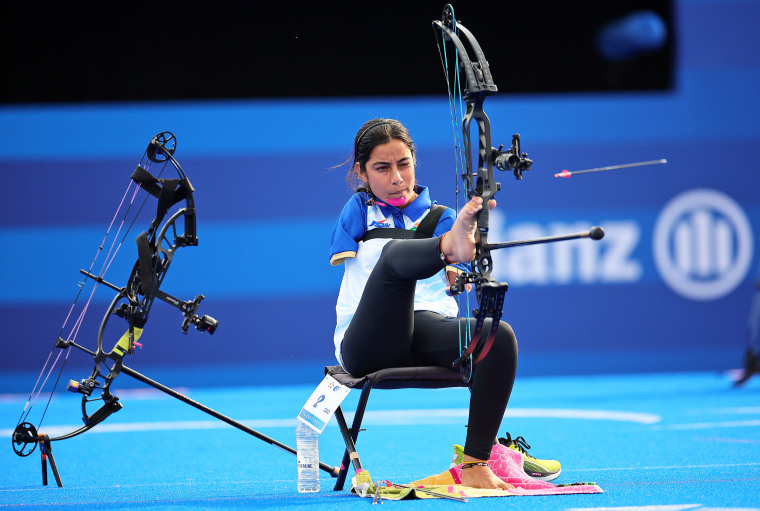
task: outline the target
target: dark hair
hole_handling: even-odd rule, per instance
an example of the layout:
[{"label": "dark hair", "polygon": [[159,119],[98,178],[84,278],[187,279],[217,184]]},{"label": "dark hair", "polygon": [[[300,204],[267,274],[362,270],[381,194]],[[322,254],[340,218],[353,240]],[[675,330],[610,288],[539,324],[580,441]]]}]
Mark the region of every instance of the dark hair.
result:
[{"label": "dark hair", "polygon": [[355,191],[361,189],[364,184],[355,168],[358,161],[362,173],[366,174],[366,163],[375,147],[395,139],[401,140],[415,156],[415,146],[410,134],[404,125],[397,120],[380,118],[368,121],[359,129],[355,137],[353,155],[347,161],[352,161],[347,177],[348,185]]}]

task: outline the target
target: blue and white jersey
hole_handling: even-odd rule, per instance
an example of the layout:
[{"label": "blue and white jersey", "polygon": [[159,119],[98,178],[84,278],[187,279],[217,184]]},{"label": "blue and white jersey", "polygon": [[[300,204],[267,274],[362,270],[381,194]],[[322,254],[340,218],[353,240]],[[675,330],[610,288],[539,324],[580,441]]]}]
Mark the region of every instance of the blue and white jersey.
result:
[{"label": "blue and white jersey", "polygon": [[[417,186],[418,197],[403,209],[373,201],[371,196],[364,192],[355,193],[344,207],[333,229],[330,261],[332,265],[344,264],[344,274],[336,307],[337,321],[334,337],[336,359],[343,365],[340,347],[346,330],[352,319],[370,274],[378,260],[384,245],[390,241],[387,237],[361,241],[368,231],[381,228],[396,228],[415,230],[422,220],[429,212],[432,205],[427,188]],[[442,269],[438,274],[417,282],[415,294],[414,310],[428,310],[447,316],[455,316],[459,313],[456,300],[446,294],[447,287],[446,270]],[[441,216],[434,232],[434,236],[439,236],[451,229],[456,213],[448,207]]]}]

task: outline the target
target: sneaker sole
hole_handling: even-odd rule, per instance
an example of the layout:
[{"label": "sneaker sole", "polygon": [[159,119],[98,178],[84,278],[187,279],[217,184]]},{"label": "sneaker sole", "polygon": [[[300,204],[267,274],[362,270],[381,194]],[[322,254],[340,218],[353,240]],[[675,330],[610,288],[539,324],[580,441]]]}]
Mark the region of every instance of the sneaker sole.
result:
[{"label": "sneaker sole", "polygon": [[531,473],[526,471],[526,474],[533,479],[546,482],[551,481],[557,478],[561,473],[561,468],[559,471],[551,473],[545,474],[535,474],[535,475]]}]

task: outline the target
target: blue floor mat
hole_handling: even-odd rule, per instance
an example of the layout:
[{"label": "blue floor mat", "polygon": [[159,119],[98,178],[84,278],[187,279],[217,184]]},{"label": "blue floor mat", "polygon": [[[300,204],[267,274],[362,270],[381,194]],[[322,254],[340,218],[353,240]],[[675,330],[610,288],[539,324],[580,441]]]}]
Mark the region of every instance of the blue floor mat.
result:
[{"label": "blue floor mat", "polygon": [[[524,509],[693,509],[724,508],[760,509],[760,377],[735,390],[724,375],[709,373],[657,373],[632,375],[540,377],[518,378],[501,431],[526,437],[536,457],[562,460],[563,472],[557,483],[596,481],[606,492],[601,495],[470,499],[468,507]],[[28,396],[14,393],[0,395],[0,435],[9,440],[0,452],[0,507],[20,508],[101,509],[284,509],[292,507],[332,510],[371,504],[347,492],[332,492],[333,478],[322,472],[320,493],[297,494],[295,457],[154,390],[138,387],[115,391],[125,407],[88,433],[51,445],[65,487],[57,488],[50,473],[48,487],[42,487],[39,450],[24,459],[13,454],[9,438]],[[373,391],[357,445],[363,463],[375,479],[405,483],[448,469],[452,444],[464,442],[468,395],[465,389]],[[316,378],[313,385],[197,388],[179,389],[193,398],[287,445],[295,445],[296,415],[320,379]],[[52,400],[42,430],[51,433],[80,424],[77,394],[60,393]],[[320,459],[328,465],[339,465],[343,447],[337,427],[331,423],[320,438]],[[423,509],[461,504],[439,500],[385,504]],[[354,407],[359,394],[355,390],[344,403],[347,411]]]}]

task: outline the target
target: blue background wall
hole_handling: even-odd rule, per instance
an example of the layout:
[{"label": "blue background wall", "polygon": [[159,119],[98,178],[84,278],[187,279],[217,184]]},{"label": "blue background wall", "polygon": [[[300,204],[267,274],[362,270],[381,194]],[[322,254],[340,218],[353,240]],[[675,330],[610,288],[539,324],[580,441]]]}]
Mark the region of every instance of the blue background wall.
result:
[{"label": "blue background wall", "polygon": [[[756,1],[676,1],[676,85],[672,91],[641,93],[503,95],[488,99],[485,106],[492,122],[494,142],[508,144],[513,132],[521,133],[523,148],[536,163],[521,182],[504,173],[492,238],[506,240],[605,226],[607,237],[597,244],[577,242],[504,250],[496,261],[497,276],[510,282],[504,316],[517,331],[521,352],[521,374],[630,371],[670,369],[723,369],[739,365],[746,341],[747,319],[759,266],[753,241],[760,230],[760,178],[754,153],[760,141],[760,37],[756,29],[760,8]],[[408,126],[418,146],[418,180],[432,188],[437,201],[452,205],[455,174],[448,106],[443,88],[440,96],[425,98],[172,102],[0,107],[0,173],[5,194],[0,202],[0,370],[38,369],[58,334],[77,289],[78,270],[88,266],[134,168],[152,135],[169,129],[179,138],[176,155],[195,187],[200,246],[179,251],[162,289],[186,300],[202,292],[206,297],[200,311],[216,317],[221,323],[216,335],[180,334],[180,314],[164,304],[155,305],[139,351],[129,363],[136,368],[170,364],[184,366],[331,362],[334,303],[343,269],[328,265],[331,224],[350,193],[345,183],[345,168],[330,169],[348,158],[356,129],[369,117],[396,117]],[[740,212],[738,216],[720,202],[687,203],[670,224],[660,224],[665,235],[655,243],[656,227],[670,201],[697,188],[725,194]],[[669,164],[558,179],[554,172],[665,158]],[[111,292],[101,287],[78,341],[90,346]],[[108,279],[122,285],[137,255],[132,240],[139,230],[130,234]],[[734,277],[722,293],[696,298],[674,288],[673,283],[719,283]],[[661,270],[653,253],[660,245],[669,260],[680,257],[681,269]],[[701,240],[686,257],[677,240]],[[85,359],[74,353],[68,363],[85,366]],[[494,70],[505,64],[485,51]],[[742,232],[742,217],[747,219],[749,231]]]}]

